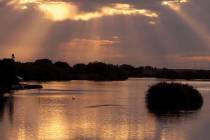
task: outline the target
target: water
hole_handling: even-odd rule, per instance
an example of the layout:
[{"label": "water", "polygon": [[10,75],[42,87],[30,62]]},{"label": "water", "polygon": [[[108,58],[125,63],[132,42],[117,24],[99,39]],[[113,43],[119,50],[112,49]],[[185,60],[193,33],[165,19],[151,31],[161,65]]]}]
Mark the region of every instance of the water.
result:
[{"label": "water", "polygon": [[30,90],[14,92],[14,96],[0,101],[0,139],[3,140],[200,140],[198,139],[209,140],[210,136],[210,82],[204,81],[177,81],[184,83],[189,83],[198,89],[202,94],[204,98],[204,104],[201,110],[194,112],[174,115],[158,116],[149,112],[145,105],[145,97],[148,87],[155,83],[162,81],[157,79],[130,79],[126,81],[108,82],[74,81],[66,82],[50,82],[42,83],[45,89],[39,90]]}]

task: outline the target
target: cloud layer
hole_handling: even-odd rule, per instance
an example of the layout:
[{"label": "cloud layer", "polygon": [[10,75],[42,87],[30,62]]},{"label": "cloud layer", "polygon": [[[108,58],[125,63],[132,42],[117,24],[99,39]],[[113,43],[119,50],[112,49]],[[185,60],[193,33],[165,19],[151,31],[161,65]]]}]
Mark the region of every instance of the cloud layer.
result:
[{"label": "cloud layer", "polygon": [[210,18],[208,14],[210,11],[208,7],[209,1],[205,0],[195,1],[197,0],[135,0],[90,0],[86,1],[82,0],[0,0],[0,56],[7,57],[14,52],[19,60],[27,61],[44,57],[68,61],[71,64],[98,60],[113,63],[127,63],[135,65],[151,65],[163,67],[194,68],[210,68],[210,52],[209,48],[210,38],[209,34],[210,24]]}]

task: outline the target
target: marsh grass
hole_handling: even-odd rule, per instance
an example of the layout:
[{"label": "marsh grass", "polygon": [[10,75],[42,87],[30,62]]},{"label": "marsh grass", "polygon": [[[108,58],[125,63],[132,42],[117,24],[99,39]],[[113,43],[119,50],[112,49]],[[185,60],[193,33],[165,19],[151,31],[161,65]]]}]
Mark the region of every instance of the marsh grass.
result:
[{"label": "marsh grass", "polygon": [[192,111],[197,110],[201,108],[203,103],[203,99],[201,95],[195,88],[191,86],[186,84],[176,83],[167,83],[164,82],[151,86],[147,92],[146,99],[147,106],[150,111],[157,113],[171,112],[188,111]]}]

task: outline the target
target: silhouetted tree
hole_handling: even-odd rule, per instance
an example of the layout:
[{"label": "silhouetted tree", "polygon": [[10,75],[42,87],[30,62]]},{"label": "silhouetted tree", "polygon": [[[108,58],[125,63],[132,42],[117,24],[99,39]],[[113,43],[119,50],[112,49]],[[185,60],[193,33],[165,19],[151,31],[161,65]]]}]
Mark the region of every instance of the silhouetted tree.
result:
[{"label": "silhouetted tree", "polygon": [[15,84],[19,81],[17,81],[15,68],[14,61],[13,59],[2,59],[4,60],[0,60],[0,93],[2,93],[6,92],[11,88],[12,84]]}]

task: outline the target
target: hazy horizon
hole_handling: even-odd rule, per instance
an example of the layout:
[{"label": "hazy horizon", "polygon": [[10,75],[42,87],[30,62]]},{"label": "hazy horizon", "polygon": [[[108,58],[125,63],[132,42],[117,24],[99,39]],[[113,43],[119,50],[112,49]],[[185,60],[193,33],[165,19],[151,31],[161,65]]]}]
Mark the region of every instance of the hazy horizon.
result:
[{"label": "hazy horizon", "polygon": [[0,0],[0,58],[10,57],[13,52],[16,57],[17,61],[31,61],[42,58],[48,58],[54,61],[65,61],[72,65],[76,63],[86,63],[95,61],[99,61],[116,64],[130,64],[136,66],[152,65],[156,67],[210,69],[210,17],[208,14],[210,11],[209,7],[210,1],[206,0],[131,0],[91,0],[87,1],[77,0]]}]

